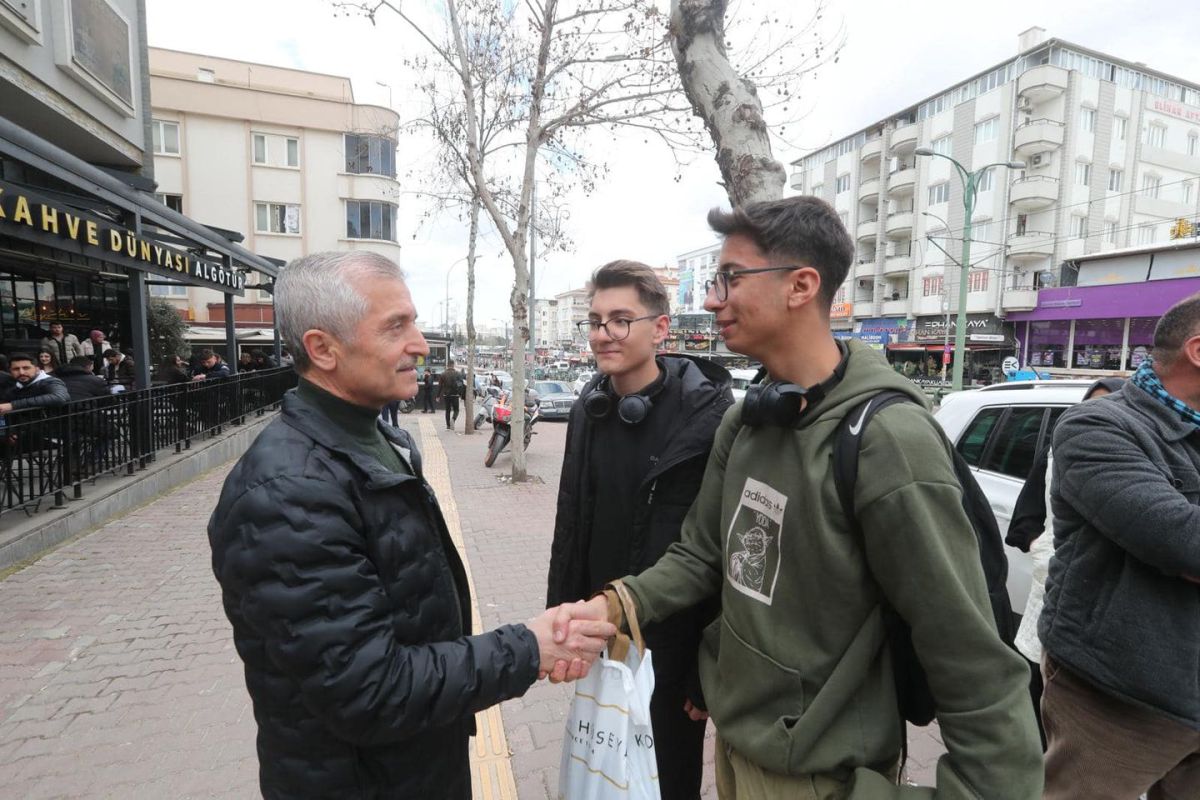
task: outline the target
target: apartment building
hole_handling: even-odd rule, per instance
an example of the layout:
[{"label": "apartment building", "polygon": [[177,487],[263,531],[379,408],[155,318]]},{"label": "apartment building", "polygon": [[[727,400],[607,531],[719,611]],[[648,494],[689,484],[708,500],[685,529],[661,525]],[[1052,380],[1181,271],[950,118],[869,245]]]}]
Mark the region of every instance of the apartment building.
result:
[{"label": "apartment building", "polygon": [[[326,250],[369,250],[400,261],[397,228],[396,133],[399,117],[392,109],[356,103],[349,78],[150,47],[149,55],[154,163],[159,200],[171,208],[223,228],[246,231],[246,247],[281,263],[311,252]],[[224,310],[211,291],[180,285],[153,286],[154,293],[168,298],[190,319],[202,324],[222,321]],[[240,326],[270,325],[273,316],[269,292],[252,288],[234,310]],[[266,286],[268,282],[252,276],[250,285]]]},{"label": "apartment building", "polygon": [[951,157],[973,172],[990,163],[1024,161],[1025,168],[995,167],[980,176],[971,224],[967,319],[982,340],[969,342],[971,349],[1012,348],[1012,328],[1002,324],[1009,313],[1037,309],[1039,289],[1061,285],[1063,263],[1105,251],[1165,242],[1177,218],[1195,219],[1200,208],[1200,86],[1137,64],[1058,39],[1047,39],[1040,27],[1021,33],[1017,55],[793,163],[792,189],[821,197],[834,206],[857,244],[857,259],[834,304],[834,328],[889,332],[890,343],[907,338],[942,342],[946,312],[957,312],[965,221],[963,185],[953,163],[942,157],[916,155],[920,147]]},{"label": "apartment building", "polygon": [[589,306],[588,291],[585,287],[566,291],[555,296],[557,346],[565,347],[586,345],[586,337],[578,332],[577,323],[587,319]]},{"label": "apartment building", "polygon": [[676,272],[678,282],[676,300],[672,310],[673,314],[684,314],[703,311],[704,297],[704,285],[710,280],[717,267],[721,246],[720,242],[676,256]]}]

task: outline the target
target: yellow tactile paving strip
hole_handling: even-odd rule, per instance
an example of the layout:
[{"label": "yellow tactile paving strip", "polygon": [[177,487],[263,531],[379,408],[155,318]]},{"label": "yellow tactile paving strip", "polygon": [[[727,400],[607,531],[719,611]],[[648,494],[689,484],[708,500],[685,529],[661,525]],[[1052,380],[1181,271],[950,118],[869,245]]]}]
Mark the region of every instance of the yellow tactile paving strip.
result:
[{"label": "yellow tactile paving strip", "polygon": [[[477,734],[472,741],[471,758],[473,797],[477,800],[517,800],[517,791],[506,737],[499,707],[494,706],[476,715]],[[465,567],[472,600],[473,630],[480,631],[482,627],[471,569],[465,548],[455,499],[452,490],[446,453],[438,440],[433,420],[421,417],[417,419],[421,435],[421,452],[425,477],[435,491],[452,540],[459,552]]]}]

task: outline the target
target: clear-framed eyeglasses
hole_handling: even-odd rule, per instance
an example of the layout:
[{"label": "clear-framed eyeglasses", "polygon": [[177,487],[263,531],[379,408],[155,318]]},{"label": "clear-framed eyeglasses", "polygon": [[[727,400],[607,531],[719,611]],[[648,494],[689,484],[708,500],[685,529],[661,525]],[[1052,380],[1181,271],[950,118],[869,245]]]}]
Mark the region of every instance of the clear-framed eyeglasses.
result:
[{"label": "clear-framed eyeglasses", "polygon": [[628,337],[632,323],[645,320],[657,319],[660,315],[655,314],[630,319],[618,317],[604,322],[590,319],[577,322],[576,326],[582,335],[589,336],[596,334],[602,329],[606,332],[607,336],[614,341],[621,341]]},{"label": "clear-framed eyeglasses", "polygon": [[728,297],[730,281],[741,276],[773,272],[792,271],[801,268],[796,266],[778,266],[761,268],[721,270],[715,273],[713,279],[706,281],[704,287],[706,297],[710,291],[715,291],[716,299],[721,302],[725,301]]}]

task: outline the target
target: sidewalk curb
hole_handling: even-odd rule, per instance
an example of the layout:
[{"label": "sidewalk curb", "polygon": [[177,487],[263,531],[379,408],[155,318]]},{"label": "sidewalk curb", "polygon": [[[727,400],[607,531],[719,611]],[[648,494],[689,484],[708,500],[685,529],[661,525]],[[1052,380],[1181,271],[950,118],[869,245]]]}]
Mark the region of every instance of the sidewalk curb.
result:
[{"label": "sidewalk curb", "polygon": [[[471,757],[473,797],[487,799],[516,800],[517,792],[510,752],[499,706],[497,705],[476,714],[477,735],[473,739]],[[451,537],[463,562],[472,599],[471,608],[473,631],[480,632],[482,627],[478,604],[478,598],[464,542],[456,501],[451,487],[448,458],[439,440],[432,420],[422,417],[416,419],[421,435],[421,451],[425,476],[436,494]]]}]

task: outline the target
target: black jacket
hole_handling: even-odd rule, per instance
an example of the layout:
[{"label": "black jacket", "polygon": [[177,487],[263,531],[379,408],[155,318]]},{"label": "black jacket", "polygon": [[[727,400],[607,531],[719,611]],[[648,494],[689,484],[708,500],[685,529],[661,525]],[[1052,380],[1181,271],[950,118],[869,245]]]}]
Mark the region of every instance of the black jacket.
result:
[{"label": "black jacket", "polygon": [[55,377],[59,378],[66,386],[71,401],[90,399],[110,396],[110,390],[104,379],[87,371],[82,367],[67,365],[61,367],[55,371]]},{"label": "black jacket", "polygon": [[60,407],[71,401],[66,385],[60,379],[47,374],[44,378],[23,388],[19,388],[19,384],[15,383],[11,390],[9,395],[14,411],[34,409],[46,409]]},{"label": "black jacket", "polygon": [[[657,466],[647,474],[638,492],[639,500],[626,574],[638,574],[653,565],[679,537],[681,525],[699,489],[714,436],[723,415],[733,402],[730,375],[724,368],[709,361],[681,356],[664,356],[659,359],[667,371],[668,382],[663,391],[680,392],[684,410],[657,461]],[[548,578],[547,607],[587,597],[601,587],[587,585],[586,569],[593,512],[588,477],[590,426],[581,401],[571,409],[557,504],[557,511]],[[644,631],[649,649],[676,646],[694,649],[703,626],[715,616],[715,607],[691,609]],[[584,397],[604,379],[598,374],[579,394]]]},{"label": "black jacket", "polygon": [[1053,659],[1105,693],[1164,715],[1194,730],[1200,730],[1200,587],[1187,578],[1200,576],[1200,429],[1138,386],[1128,382],[1118,393],[1073,407],[1063,414],[1054,431],[1051,506],[1055,521],[1054,544],[1038,631],[1045,650]]},{"label": "black jacket", "polygon": [[131,391],[135,388],[136,376],[135,364],[132,358],[125,357],[114,366],[106,361],[104,371],[105,377],[109,384],[119,383],[124,386],[127,391]]},{"label": "black jacket", "polygon": [[385,425],[380,427],[395,446],[409,451],[414,475],[396,473],[337,439],[331,420],[292,392],[285,395],[281,417],[268,426],[230,473],[208,527],[213,562],[255,710],[261,789],[266,798],[470,798],[468,747],[475,712],[525,692],[538,676],[537,638],[521,624],[473,636],[466,576],[408,433]]}]

